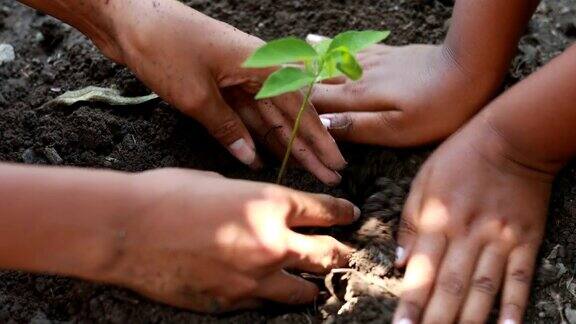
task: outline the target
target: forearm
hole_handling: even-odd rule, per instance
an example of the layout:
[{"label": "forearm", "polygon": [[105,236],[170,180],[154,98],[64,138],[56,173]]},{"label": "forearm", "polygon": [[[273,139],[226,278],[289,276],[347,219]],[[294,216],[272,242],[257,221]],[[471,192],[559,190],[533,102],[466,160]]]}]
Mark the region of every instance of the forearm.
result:
[{"label": "forearm", "polygon": [[200,54],[211,53],[208,61],[221,66],[223,61],[227,63],[237,57],[246,57],[251,53],[252,49],[243,54],[233,53],[214,48],[216,43],[235,44],[240,52],[247,51],[243,44],[255,41],[252,36],[239,32],[236,28],[207,16],[195,10],[176,0],[148,0],[126,1],[104,0],[54,0],[50,1],[42,0],[18,0],[21,2],[55,17],[75,27],[91,39],[104,55],[117,62],[126,65],[138,75],[144,63],[155,66],[158,62],[144,62],[148,54],[157,46],[161,39],[171,39],[185,32],[189,43],[194,45],[194,50]]},{"label": "forearm", "polygon": [[19,0],[20,2],[57,18],[73,26],[90,38],[99,49],[107,56],[121,63],[123,59],[121,51],[121,47],[118,43],[117,16],[120,17],[125,8],[130,1],[89,0],[85,1],[71,0],[54,0],[50,1],[42,0]]},{"label": "forearm", "polygon": [[0,268],[61,274],[97,279],[115,259],[124,234],[123,230],[137,205],[131,182],[131,176],[123,173],[74,169],[63,169],[30,167],[0,164],[0,205],[2,209],[0,216]]},{"label": "forearm", "polygon": [[554,174],[575,156],[576,152],[576,85],[576,46],[572,46],[567,51],[540,70],[504,94],[488,106],[481,116],[487,126],[503,140],[503,144],[508,152],[519,162],[548,173]]},{"label": "forearm", "polygon": [[516,51],[519,40],[529,20],[540,0],[456,0],[451,26],[444,44],[450,52],[462,67],[472,73],[492,74],[496,78],[503,78]]}]

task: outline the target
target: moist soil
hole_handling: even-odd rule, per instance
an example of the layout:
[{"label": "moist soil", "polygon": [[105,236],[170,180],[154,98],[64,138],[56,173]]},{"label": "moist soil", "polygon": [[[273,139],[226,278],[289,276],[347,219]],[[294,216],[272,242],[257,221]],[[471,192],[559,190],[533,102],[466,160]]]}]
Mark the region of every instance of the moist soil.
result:
[{"label": "moist soil", "polygon": [[[180,167],[217,171],[229,177],[273,182],[278,169],[277,163],[270,161],[263,171],[255,173],[238,164],[195,122],[181,115],[165,103],[155,102],[128,108],[112,108],[99,103],[81,104],[66,108],[41,106],[63,92],[90,86],[115,87],[130,97],[149,93],[126,69],[107,60],[78,32],[54,19],[38,13],[11,0],[0,0],[0,43],[9,43],[15,48],[16,60],[0,65],[0,161],[34,164],[53,164],[122,170],[133,172],[163,167]],[[350,199],[364,208],[364,219],[355,226],[333,230],[332,234],[356,244],[360,249],[353,257],[350,268],[316,280],[325,290],[314,306],[292,308],[271,304],[259,311],[242,312],[220,316],[206,316],[153,303],[127,290],[60,277],[13,272],[0,272],[0,322],[5,323],[169,323],[173,322],[196,323],[228,322],[241,323],[389,322],[396,302],[397,286],[401,274],[392,269],[395,227],[412,178],[433,147],[405,150],[343,145],[343,151],[351,166],[345,171],[343,184],[337,188],[326,188],[302,170],[292,169],[285,178],[291,187],[313,192],[324,192]],[[216,18],[268,40],[289,34],[302,37],[311,32],[331,36],[348,29],[389,29],[394,32],[388,44],[440,43],[450,23],[451,1],[399,0],[378,0],[288,1],[188,0],[187,4]],[[527,318],[529,323],[548,323],[574,319],[571,305],[576,305],[576,286],[574,282],[576,247],[576,164],[571,164],[559,176],[554,187],[546,238],[541,254]],[[576,36],[576,0],[549,0],[540,6],[520,44],[518,53],[505,84],[506,88],[522,79],[562,51]]]}]

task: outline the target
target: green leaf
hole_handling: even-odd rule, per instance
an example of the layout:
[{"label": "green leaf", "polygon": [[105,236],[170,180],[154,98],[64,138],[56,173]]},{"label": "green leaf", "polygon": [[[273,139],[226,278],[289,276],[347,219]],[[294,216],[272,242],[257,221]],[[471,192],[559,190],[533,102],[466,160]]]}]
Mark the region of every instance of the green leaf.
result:
[{"label": "green leaf", "polygon": [[360,65],[353,54],[348,51],[345,47],[341,47],[331,51],[325,57],[323,69],[317,81],[322,81],[344,75],[354,81],[358,80],[362,77],[363,73],[362,67]]},{"label": "green leaf", "polygon": [[326,39],[322,41],[314,46],[314,47],[316,51],[320,57],[324,56],[328,51],[333,40],[331,39]]},{"label": "green leaf", "polygon": [[306,86],[314,83],[315,79],[314,75],[311,74],[294,67],[287,67],[272,73],[264,83],[259,93],[257,94],[256,99],[263,99],[273,97],[298,90]]},{"label": "green leaf", "polygon": [[294,63],[308,60],[312,60],[318,56],[316,50],[305,41],[292,37],[272,41],[258,49],[243,65],[243,67],[250,68],[260,68],[271,67],[289,63]]},{"label": "green leaf", "polygon": [[354,81],[356,81],[362,78],[363,72],[362,68],[356,59],[349,51],[344,50],[340,51],[341,55],[340,59],[336,65],[337,69],[349,78]]},{"label": "green leaf", "polygon": [[338,70],[337,65],[339,63],[340,57],[339,52],[334,51],[324,57],[323,66],[317,81],[319,82],[337,77],[344,75]]},{"label": "green leaf", "polygon": [[390,31],[349,31],[340,34],[336,36],[329,47],[329,51],[335,50],[342,47],[347,48],[351,54],[355,54],[365,49],[370,46],[378,43],[386,39],[390,35]]}]

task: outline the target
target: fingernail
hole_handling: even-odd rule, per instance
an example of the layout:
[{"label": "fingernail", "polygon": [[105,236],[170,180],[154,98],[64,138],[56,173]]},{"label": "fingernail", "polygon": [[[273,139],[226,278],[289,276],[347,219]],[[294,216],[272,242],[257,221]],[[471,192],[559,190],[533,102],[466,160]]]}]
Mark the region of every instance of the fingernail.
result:
[{"label": "fingernail", "polygon": [[229,149],[232,154],[239,160],[243,163],[247,165],[251,165],[255,162],[256,154],[255,150],[249,147],[244,139],[240,139],[229,145]]},{"label": "fingernail", "polygon": [[326,129],[330,129],[331,125],[331,123],[330,119],[324,118],[320,118],[321,121],[323,125]]},{"label": "fingernail", "polygon": [[413,324],[412,320],[406,318],[402,318],[404,319],[401,319],[394,324]]},{"label": "fingernail", "polygon": [[361,215],[361,211],[359,207],[355,206],[354,207],[354,221],[360,220],[359,219]]},{"label": "fingernail", "polygon": [[352,121],[348,115],[344,114],[326,114],[320,116],[321,120],[326,119],[327,119],[327,122],[322,121],[322,122],[325,126],[328,125],[327,128],[331,130],[344,129],[345,129],[351,126],[352,122]]},{"label": "fingernail", "polygon": [[402,247],[397,247],[396,250],[396,261],[400,261],[404,259],[405,255],[405,249]]},{"label": "fingernail", "polygon": [[306,41],[310,43],[319,43],[330,38],[327,37],[315,34],[308,34],[306,38]]}]

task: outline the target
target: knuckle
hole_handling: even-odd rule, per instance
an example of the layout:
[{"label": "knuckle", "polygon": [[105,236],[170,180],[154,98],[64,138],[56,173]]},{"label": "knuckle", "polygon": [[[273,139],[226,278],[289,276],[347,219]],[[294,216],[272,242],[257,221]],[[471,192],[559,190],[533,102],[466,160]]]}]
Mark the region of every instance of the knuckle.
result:
[{"label": "knuckle", "polygon": [[417,124],[415,120],[414,112],[400,111],[387,111],[379,114],[379,123],[397,133],[405,131],[410,127]]},{"label": "knuckle", "polygon": [[331,268],[335,266],[339,266],[344,259],[341,253],[341,251],[339,247],[339,242],[334,239],[335,238],[330,238],[328,241],[330,245],[330,247],[326,253],[323,260],[322,261],[322,265],[326,268]]},{"label": "knuckle", "polygon": [[400,235],[413,236],[417,234],[417,230],[416,226],[411,220],[406,217],[402,217],[400,223],[399,229],[399,233]]},{"label": "knuckle", "polygon": [[497,292],[497,286],[495,280],[489,277],[486,276],[482,276],[477,278],[473,279],[472,285],[472,289],[473,289],[480,292],[490,296],[495,296]]},{"label": "knuckle", "polygon": [[277,237],[276,242],[266,243],[259,241],[253,250],[253,255],[257,255],[261,261],[257,266],[271,268],[283,263],[288,257],[289,252],[283,239]]},{"label": "knuckle", "polygon": [[182,108],[182,112],[193,116],[200,112],[202,108],[208,108],[211,102],[212,98],[212,94],[209,90],[202,86],[196,87],[193,95],[187,96],[183,96],[179,98],[180,104]]},{"label": "knuckle", "polygon": [[341,125],[343,125],[338,128],[339,131],[346,133],[353,133],[354,131],[355,123],[354,125],[354,120],[349,112],[344,112],[343,114],[342,112],[340,116],[341,120]]},{"label": "knuckle", "polygon": [[530,285],[531,283],[531,273],[529,270],[522,268],[518,268],[516,269],[512,269],[509,274],[510,279],[520,284],[526,285]]},{"label": "knuckle", "polygon": [[226,142],[235,140],[237,136],[241,133],[242,128],[240,122],[235,118],[231,118],[218,124],[213,128],[209,130],[212,136],[218,139]]},{"label": "knuckle", "polygon": [[320,197],[321,197],[321,201],[323,201],[324,206],[329,214],[334,215],[332,216],[337,216],[339,215],[335,215],[342,207],[339,199],[329,195],[322,194]]},{"label": "knuckle", "polygon": [[440,278],[438,285],[438,289],[446,293],[456,297],[460,297],[463,296],[465,289],[464,282],[460,276],[456,272],[452,271],[446,275]]},{"label": "knuckle", "polygon": [[343,90],[347,95],[352,96],[360,96],[364,95],[367,91],[368,90],[368,86],[365,82],[357,81],[359,82],[347,83],[343,86]]}]

